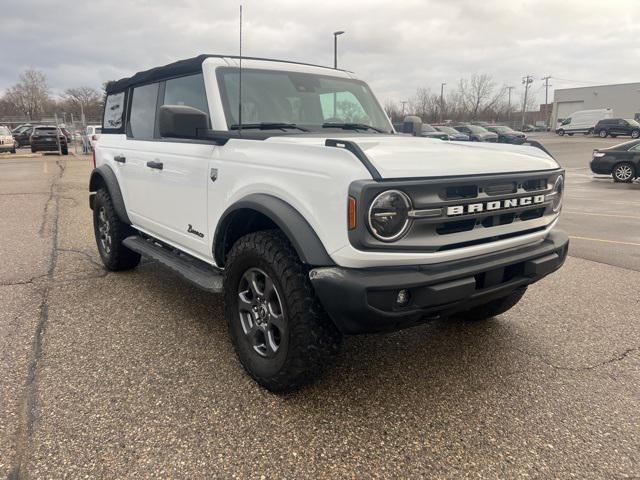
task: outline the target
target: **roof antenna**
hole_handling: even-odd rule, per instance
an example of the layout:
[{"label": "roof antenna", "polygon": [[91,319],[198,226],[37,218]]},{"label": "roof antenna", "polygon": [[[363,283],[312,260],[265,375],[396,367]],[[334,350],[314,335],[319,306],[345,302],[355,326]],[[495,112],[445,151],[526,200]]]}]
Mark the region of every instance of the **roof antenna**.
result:
[{"label": "roof antenna", "polygon": [[238,115],[238,135],[241,136],[242,132],[242,4],[240,4],[239,11],[239,92]]}]

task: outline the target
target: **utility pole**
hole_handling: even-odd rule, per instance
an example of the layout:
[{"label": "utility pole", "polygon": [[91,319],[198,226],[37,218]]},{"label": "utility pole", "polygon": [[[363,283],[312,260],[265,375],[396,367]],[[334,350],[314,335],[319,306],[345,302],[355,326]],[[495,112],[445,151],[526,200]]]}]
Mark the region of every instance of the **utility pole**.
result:
[{"label": "utility pole", "polygon": [[404,123],[405,109],[405,105],[409,102],[407,101],[403,101],[399,102],[402,104],[402,120]]},{"label": "utility pole", "polygon": [[334,69],[337,69],[337,37],[345,33],[344,31],[335,31],[337,32],[333,32],[334,40]]},{"label": "utility pole", "polygon": [[522,125],[526,124],[525,123],[525,116],[527,103],[528,89],[530,84],[534,81],[532,76],[530,75],[526,75],[528,76],[522,77],[522,82],[525,86],[525,90],[523,106],[522,111]]},{"label": "utility pole", "polygon": [[548,76],[542,78],[545,82],[545,121],[548,127],[550,125],[550,121],[548,107],[548,89],[550,85],[549,86],[549,81],[552,77],[548,75]]},{"label": "utility pole", "polygon": [[508,122],[512,121],[511,120],[511,94],[512,90],[516,87],[512,86],[507,86],[509,87],[506,87],[508,91]]},{"label": "utility pole", "polygon": [[445,84],[446,86],[446,82],[442,82],[444,83],[441,83],[441,87],[440,106],[440,122],[443,122],[444,118],[443,119],[444,113],[444,95],[443,97],[444,88]]}]

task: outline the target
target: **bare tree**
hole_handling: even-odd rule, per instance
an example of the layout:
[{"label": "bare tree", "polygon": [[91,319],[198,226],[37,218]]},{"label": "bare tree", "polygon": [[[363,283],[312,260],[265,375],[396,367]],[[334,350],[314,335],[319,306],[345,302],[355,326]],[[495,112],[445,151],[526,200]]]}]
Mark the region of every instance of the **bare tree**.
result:
[{"label": "bare tree", "polygon": [[490,75],[486,74],[474,74],[468,79],[464,78],[460,80],[458,89],[466,110],[472,119],[476,119],[482,114],[488,113],[497,106],[503,98],[506,90],[502,87],[496,91],[496,83]]},{"label": "bare tree", "polygon": [[100,116],[100,112],[102,108],[103,95],[99,91],[92,87],[82,86],[83,87],[70,88],[66,89],[62,95],[62,98],[69,104],[70,110],[74,107],[80,108],[79,109],[80,116],[85,115],[91,118],[96,118]]},{"label": "bare tree", "polygon": [[49,88],[44,74],[37,70],[29,69],[22,73],[19,78],[19,82],[8,89],[5,95],[5,99],[15,107],[16,109],[29,118],[36,118],[43,114],[46,105],[50,102],[49,93]]},{"label": "bare tree", "polygon": [[397,123],[402,121],[402,108],[398,103],[391,99],[387,99],[385,102],[384,107],[385,112],[390,119],[392,123]]}]

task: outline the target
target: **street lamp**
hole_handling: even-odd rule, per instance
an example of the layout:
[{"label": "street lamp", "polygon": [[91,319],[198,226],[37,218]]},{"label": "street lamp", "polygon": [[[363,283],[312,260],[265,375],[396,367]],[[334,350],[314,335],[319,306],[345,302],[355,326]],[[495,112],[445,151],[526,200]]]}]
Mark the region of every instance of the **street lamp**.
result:
[{"label": "street lamp", "polygon": [[337,37],[345,33],[344,31],[335,31],[337,32],[333,32],[334,38],[334,69],[337,69]]}]

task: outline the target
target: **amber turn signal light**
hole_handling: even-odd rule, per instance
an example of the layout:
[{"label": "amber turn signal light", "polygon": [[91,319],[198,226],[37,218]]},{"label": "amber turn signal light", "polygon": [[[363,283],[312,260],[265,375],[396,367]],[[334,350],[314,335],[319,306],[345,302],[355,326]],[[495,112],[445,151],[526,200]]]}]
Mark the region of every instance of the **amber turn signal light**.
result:
[{"label": "amber turn signal light", "polygon": [[348,230],[352,230],[356,228],[356,202],[355,198],[351,197],[349,197],[348,202]]}]

